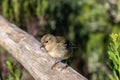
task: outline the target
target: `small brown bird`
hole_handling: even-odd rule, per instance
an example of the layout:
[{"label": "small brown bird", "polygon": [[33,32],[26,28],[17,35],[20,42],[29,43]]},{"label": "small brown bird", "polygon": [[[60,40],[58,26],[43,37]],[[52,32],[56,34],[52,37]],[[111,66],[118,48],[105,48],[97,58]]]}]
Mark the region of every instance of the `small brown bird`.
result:
[{"label": "small brown bird", "polygon": [[45,48],[49,55],[56,60],[59,61],[69,58],[71,54],[70,53],[70,49],[67,43],[66,42],[65,38],[60,36],[55,36],[51,34],[48,34],[44,35],[41,39],[41,43]]},{"label": "small brown bird", "polygon": [[56,36],[51,35],[53,34],[48,34],[44,35],[41,39],[41,43],[45,48],[50,56],[55,59],[59,60],[63,60],[69,58],[70,57],[70,53],[67,49],[66,39],[65,41],[64,37]]}]

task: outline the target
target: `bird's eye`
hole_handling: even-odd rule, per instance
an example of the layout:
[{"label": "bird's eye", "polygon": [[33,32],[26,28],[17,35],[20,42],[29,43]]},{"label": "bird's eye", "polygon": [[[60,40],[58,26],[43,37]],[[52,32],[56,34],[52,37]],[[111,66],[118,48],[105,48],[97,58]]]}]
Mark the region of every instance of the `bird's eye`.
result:
[{"label": "bird's eye", "polygon": [[48,41],[45,41],[45,43],[48,43]]}]

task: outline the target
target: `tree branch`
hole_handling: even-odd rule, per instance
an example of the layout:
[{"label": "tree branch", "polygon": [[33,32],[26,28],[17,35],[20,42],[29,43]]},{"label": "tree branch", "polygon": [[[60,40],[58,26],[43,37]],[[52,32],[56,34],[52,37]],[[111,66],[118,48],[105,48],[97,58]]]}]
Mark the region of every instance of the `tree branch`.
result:
[{"label": "tree branch", "polygon": [[51,69],[51,67],[53,64],[55,60],[48,56],[45,50],[46,49],[40,49],[41,44],[33,37],[27,33],[20,29],[15,25],[10,23],[1,16],[0,17],[0,45],[5,49],[19,62],[23,65],[25,69],[27,69],[29,73],[33,76],[35,80],[88,80],[80,74],[78,73],[70,67],[68,67],[65,69],[61,69],[62,65],[63,66],[65,65],[62,63],[57,64],[54,69]]}]

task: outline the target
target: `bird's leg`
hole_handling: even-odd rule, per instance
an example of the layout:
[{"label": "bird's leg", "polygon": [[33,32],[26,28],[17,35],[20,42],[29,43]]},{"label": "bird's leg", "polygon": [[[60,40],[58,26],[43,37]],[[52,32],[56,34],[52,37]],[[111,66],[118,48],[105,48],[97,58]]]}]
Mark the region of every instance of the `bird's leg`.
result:
[{"label": "bird's leg", "polygon": [[[62,61],[60,60],[55,60],[55,62],[52,66],[51,69],[52,69],[60,62]],[[67,68],[68,66],[68,65],[65,61],[64,65],[61,66],[62,69],[60,70],[63,70]]]},{"label": "bird's leg", "polygon": [[68,65],[66,61],[64,62],[62,63],[64,63],[64,67],[61,69],[65,69],[69,66]]},{"label": "bird's leg", "polygon": [[53,69],[56,65],[57,64],[62,61],[60,60],[55,60],[55,62],[52,66],[51,69]]}]

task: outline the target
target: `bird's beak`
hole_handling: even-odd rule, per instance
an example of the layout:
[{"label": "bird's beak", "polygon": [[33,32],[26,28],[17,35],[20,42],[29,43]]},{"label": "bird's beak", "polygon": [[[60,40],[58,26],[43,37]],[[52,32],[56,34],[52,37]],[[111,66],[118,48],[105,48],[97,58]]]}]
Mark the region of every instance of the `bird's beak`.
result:
[{"label": "bird's beak", "polygon": [[45,45],[41,44],[40,48],[43,48],[44,46]]}]

